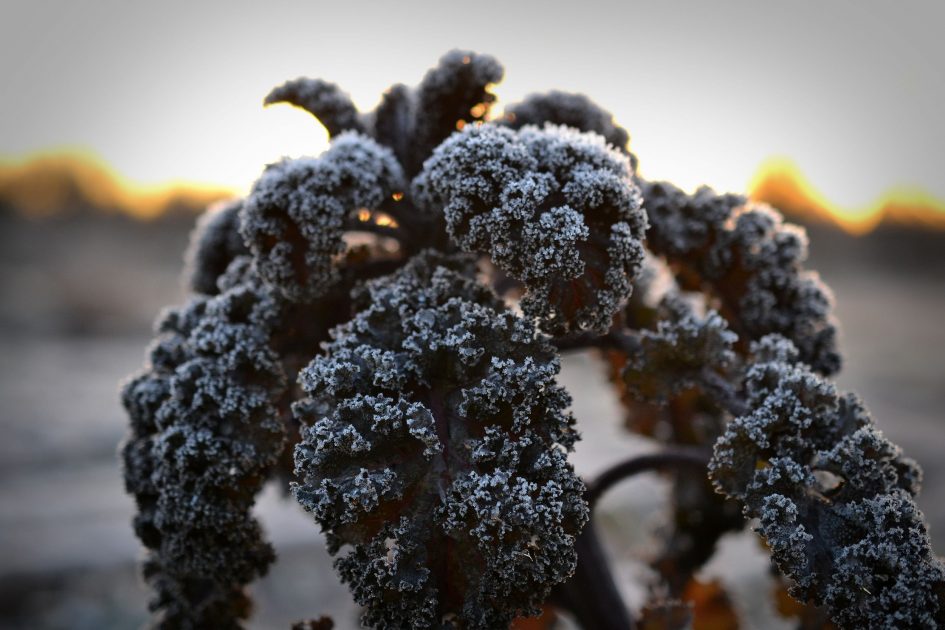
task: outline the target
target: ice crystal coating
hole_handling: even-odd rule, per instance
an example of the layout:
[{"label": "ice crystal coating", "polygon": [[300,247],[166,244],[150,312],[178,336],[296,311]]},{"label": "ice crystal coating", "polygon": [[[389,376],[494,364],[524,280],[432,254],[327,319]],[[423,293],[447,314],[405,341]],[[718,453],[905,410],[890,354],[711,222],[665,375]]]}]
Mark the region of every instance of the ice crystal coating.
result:
[{"label": "ice crystal coating", "polygon": [[723,404],[734,396],[731,383],[737,361],[733,348],[739,337],[728,329],[727,323],[718,313],[711,311],[704,317],[698,317],[679,297],[668,297],[662,303],[660,309],[662,317],[657,323],[657,330],[642,330],[638,337],[639,345],[629,354],[622,376],[630,392],[643,401],[664,403],[682,391],[697,387]]},{"label": "ice crystal coating", "polygon": [[[623,312],[625,320],[641,327],[638,331],[631,329],[624,331],[628,338],[621,353],[611,353],[612,366],[618,369],[618,387],[627,410],[626,424],[633,430],[660,441],[694,447],[710,444],[719,436],[732,409],[740,406],[739,383],[742,372],[742,359],[735,350],[738,339],[718,313],[710,310],[703,315],[690,297],[679,293],[673,286],[658,288],[663,270],[651,256],[642,279],[634,289],[635,301]],[[660,572],[671,595],[681,596],[695,573],[714,555],[718,540],[726,533],[740,530],[744,524],[740,505],[717,494],[707,479],[699,479],[686,470],[676,474],[672,490],[671,526],[663,531],[663,549],[650,564]]]},{"label": "ice crystal coating", "polygon": [[802,360],[824,375],[839,371],[841,359],[836,347],[836,328],[832,314],[832,295],[816,273],[804,270],[802,264],[807,255],[807,239],[803,229],[782,222],[781,215],[768,206],[749,202],[744,196],[728,194],[719,195],[704,186],[690,196],[667,182],[643,183],[644,204],[650,221],[647,243],[652,252],[665,256],[676,268],[682,288],[693,290],[710,290],[721,302],[721,311],[744,344],[775,332],[786,337],[800,350]]},{"label": "ice crystal coating", "polygon": [[442,57],[436,67],[427,72],[417,89],[414,115],[415,123],[411,135],[417,147],[408,161],[410,172],[416,172],[433,149],[457,129],[468,123],[484,120],[495,98],[488,90],[489,86],[500,81],[504,72],[502,66],[489,55],[476,55],[467,51],[454,50]]},{"label": "ice crystal coating", "polygon": [[548,125],[543,129],[527,127],[519,131],[493,126],[468,127],[439,146],[413,184],[415,201],[430,212],[444,211],[450,236],[466,251],[488,253],[496,265],[527,287],[521,306],[526,315],[537,318],[545,330],[558,335],[584,329],[605,330],[622,302],[631,294],[632,280],[642,265],[643,249],[641,242],[646,228],[639,192],[632,182],[627,157],[606,146],[601,136]]},{"label": "ice crystal coating", "polygon": [[634,172],[637,165],[636,157],[628,150],[629,135],[626,129],[615,123],[613,115],[582,94],[553,90],[547,93],[530,95],[521,102],[507,107],[500,123],[514,129],[519,129],[528,125],[541,127],[548,123],[575,128],[583,132],[592,132],[603,136],[607,142],[617,149],[628,154]]},{"label": "ice crystal coating", "polygon": [[210,295],[218,294],[217,279],[224,273],[231,262],[237,257],[248,253],[239,231],[239,214],[242,207],[242,200],[235,200],[216,208],[211,208],[198,219],[197,224],[191,235],[190,245],[185,255],[186,263],[187,286],[195,292]]},{"label": "ice crystal coating", "polygon": [[[544,604],[562,606],[587,628],[633,626],[589,519],[583,485],[565,459],[577,438],[566,392],[556,384],[559,349],[603,349],[628,409],[628,428],[685,447],[691,455],[651,459],[661,466],[683,459],[696,466],[672,476],[672,527],[651,563],[660,572],[662,596],[682,598],[721,536],[754,518],[797,597],[824,606],[843,627],[945,627],[945,569],[933,554],[914,498],[920,479],[919,468],[877,432],[856,397],[841,395],[821,377],[840,369],[829,291],[804,267],[807,237],[768,206],[702,189],[690,196],[669,184],[638,182],[626,131],[584,95],[555,92],[531,96],[490,123],[491,87],[504,73],[494,57],[452,50],[413,88],[394,84],[373,112],[360,113],[339,86],[320,80],[298,79],[276,87],[265,100],[302,106],[324,123],[333,142],[321,157],[282,161],[267,168],[247,199],[230,203],[200,219],[187,254],[190,302],[164,316],[146,368],[122,389],[132,431],[121,449],[127,488],[137,501],[136,532],[147,550],[144,575],[154,590],[155,623],[166,628],[238,627],[251,605],[242,588],[270,565],[274,556],[250,510],[265,479],[297,477],[290,491],[323,527],[340,576],[366,610],[364,622],[377,627],[498,628]],[[665,607],[666,616],[644,617],[635,625],[686,623],[678,608]],[[699,474],[701,452],[715,441],[710,480]],[[514,314],[500,298],[519,298],[525,319]],[[332,625],[325,618],[296,623],[305,629]]]},{"label": "ice crystal coating", "polygon": [[392,86],[384,95],[376,110],[366,114],[358,114],[350,98],[334,84],[312,79],[297,79],[274,89],[266,98],[266,103],[287,102],[307,110],[325,125],[331,137],[349,129],[367,134],[392,150],[408,175],[412,177],[435,147],[456,130],[466,124],[485,120],[496,97],[490,91],[491,86],[502,79],[504,69],[492,56],[454,49],[442,57],[437,66],[429,70],[415,90],[400,84]]},{"label": "ice crystal coating", "polygon": [[392,152],[366,137],[352,132],[338,136],[327,151],[319,157],[283,161],[269,166],[254,186],[241,211],[241,233],[255,259],[260,275],[291,300],[305,301],[320,297],[337,279],[338,273],[333,263],[345,250],[343,235],[349,215],[358,210],[376,208],[403,188],[403,174]]},{"label": "ice crystal coating", "polygon": [[516,614],[534,614],[552,586],[568,578],[575,566],[574,540],[587,518],[582,485],[564,456],[575,440],[567,395],[554,381],[559,366],[554,350],[529,323],[507,311],[491,292],[470,277],[469,263],[426,251],[390,277],[370,282],[358,295],[359,314],[335,330],[326,355],[317,357],[299,377],[308,398],[294,406],[304,426],[302,443],[296,448],[296,497],[327,532],[332,553],[348,548],[335,565],[360,604],[367,606],[364,622],[377,627],[445,627],[492,628],[507,625]]},{"label": "ice crystal coating", "polygon": [[366,132],[355,106],[349,95],[345,93],[335,84],[319,79],[299,78],[287,82],[273,89],[264,100],[264,104],[287,103],[306,110],[318,119],[326,128],[331,138],[347,131]]},{"label": "ice crystal coating", "polygon": [[709,472],[719,490],[743,502],[746,516],[760,519],[759,533],[768,541],[776,565],[793,581],[792,596],[827,607],[833,620],[843,628],[936,628],[945,625],[945,567],[933,554],[922,516],[914,502],[921,476],[918,466],[878,432],[860,401],[852,394],[843,395],[804,364],[796,362],[798,352],[783,338],[765,337],[755,348],[757,362],[748,371],[746,385],[748,412],[734,420],[716,444]]},{"label": "ice crystal coating", "polygon": [[131,433],[122,448],[126,488],[135,496],[139,512],[134,521],[136,533],[148,550],[143,574],[156,593],[150,608],[158,612],[157,625],[164,628],[233,627],[249,613],[249,602],[241,587],[266,571],[275,554],[263,539],[260,526],[250,514],[254,498],[282,450],[286,435],[274,404],[287,386],[278,358],[268,344],[269,328],[278,309],[272,296],[258,282],[225,287],[220,296],[197,296],[182,308],[170,310],[162,318],[146,371],[126,383],[122,400],[131,420]]}]

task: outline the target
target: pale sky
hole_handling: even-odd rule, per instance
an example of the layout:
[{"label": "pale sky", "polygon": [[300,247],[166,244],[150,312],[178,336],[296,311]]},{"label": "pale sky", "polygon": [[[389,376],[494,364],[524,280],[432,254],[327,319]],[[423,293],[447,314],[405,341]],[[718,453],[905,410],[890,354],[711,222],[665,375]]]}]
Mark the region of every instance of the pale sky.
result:
[{"label": "pale sky", "polygon": [[263,109],[261,100],[272,86],[298,76],[320,77],[340,83],[364,109],[372,107],[391,82],[415,84],[440,55],[455,46],[493,54],[506,66],[506,80],[495,90],[506,103],[532,92],[559,89],[583,92],[611,111],[629,131],[645,177],[671,180],[688,189],[705,182],[719,189],[743,191],[764,160],[788,156],[829,199],[846,207],[866,204],[892,186],[918,186],[945,200],[945,2],[839,1],[763,2],[474,2],[177,2],[0,0],[0,158],[10,161],[35,153],[70,149],[91,152],[122,175],[144,185],[183,179],[246,191],[266,163],[284,156],[316,154],[325,148],[326,133],[309,115],[284,105]]}]

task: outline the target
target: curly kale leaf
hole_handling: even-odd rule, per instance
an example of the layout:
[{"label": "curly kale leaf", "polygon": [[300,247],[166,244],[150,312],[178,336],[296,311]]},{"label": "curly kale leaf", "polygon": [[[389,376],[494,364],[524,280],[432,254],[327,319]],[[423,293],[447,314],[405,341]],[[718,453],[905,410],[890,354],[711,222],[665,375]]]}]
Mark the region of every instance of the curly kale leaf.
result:
[{"label": "curly kale leaf", "polygon": [[343,235],[350,214],[360,209],[378,207],[403,187],[403,174],[392,153],[369,138],[353,133],[345,133],[335,139],[328,150],[319,157],[284,161],[270,166],[254,186],[241,211],[241,233],[254,258],[260,275],[293,301],[310,301],[324,294],[339,276],[334,262],[345,250]]},{"label": "curly kale leaf", "polygon": [[933,628],[945,625],[945,567],[933,554],[922,516],[913,499],[919,487],[921,473],[915,463],[907,458],[876,429],[866,410],[854,395],[840,395],[833,386],[797,360],[798,353],[784,338],[766,337],[755,348],[756,362],[748,371],[746,385],[748,412],[734,420],[716,444],[709,472],[718,490],[743,502],[746,516],[760,519],[759,533],[767,540],[775,563],[794,583],[790,593],[799,599],[827,607],[833,620],[844,628]]},{"label": "curly kale leaf", "polygon": [[457,129],[466,124],[485,120],[495,99],[490,87],[502,79],[504,70],[494,57],[469,51],[453,50],[442,57],[437,66],[428,71],[418,86],[412,89],[398,83],[385,93],[375,112],[359,114],[349,96],[334,84],[317,79],[296,79],[274,89],[266,98],[266,104],[286,102],[305,109],[323,123],[332,138],[346,131],[355,131],[368,135],[392,150],[409,176],[415,175],[434,148]]},{"label": "curly kale leaf", "polygon": [[235,200],[219,207],[212,207],[199,218],[190,238],[190,244],[185,255],[186,265],[186,284],[192,291],[207,295],[215,295],[220,292],[216,282],[234,259],[248,253],[239,231],[239,214],[242,207],[242,200]]},{"label": "curly kale leaf", "polygon": [[539,319],[546,332],[563,334],[583,329],[606,330],[622,302],[630,295],[633,280],[643,261],[642,237],[647,227],[638,190],[632,182],[627,157],[608,147],[599,135],[580,133],[568,128],[548,126],[543,129],[527,127],[517,132],[494,125],[465,128],[438,147],[412,185],[415,201],[429,212],[444,212],[450,236],[466,251],[488,253],[497,266],[524,284],[527,290],[521,302],[526,315]]},{"label": "curly kale leaf", "polygon": [[[734,349],[738,339],[721,316],[713,310],[701,315],[690,301],[670,289],[656,306],[636,305],[636,316],[648,320],[653,317],[652,328],[624,332],[630,342],[623,344],[623,352],[611,354],[611,360],[622,366],[619,385],[627,408],[627,425],[635,431],[662,441],[697,446],[710,445],[720,434],[732,409],[740,406],[739,383],[743,365]],[[663,548],[651,564],[661,573],[672,595],[680,596],[693,576],[715,553],[717,542],[724,534],[741,529],[744,524],[740,504],[716,494],[707,479],[693,477],[689,471],[677,472],[672,488],[671,526],[665,530]],[[635,288],[635,295],[648,289],[645,283]]]},{"label": "curly kale leaf", "polygon": [[416,90],[412,142],[416,145],[408,165],[408,171],[415,174],[433,150],[452,133],[466,124],[484,121],[496,97],[488,89],[503,78],[504,69],[492,56],[476,54],[470,51],[454,50],[440,58],[438,66],[428,71]]},{"label": "curly kale leaf", "polygon": [[530,95],[521,102],[507,106],[500,123],[513,129],[518,129],[529,125],[541,127],[548,123],[556,125],[571,127],[583,132],[592,132],[604,137],[609,144],[629,156],[632,170],[636,172],[637,158],[628,150],[629,136],[627,130],[614,122],[613,115],[582,94],[554,90],[547,93]]},{"label": "curly kale leaf", "polygon": [[306,110],[318,119],[326,128],[330,137],[335,137],[346,131],[364,133],[366,129],[356,108],[349,95],[345,93],[335,84],[319,79],[299,78],[287,82],[273,89],[266,97],[264,101],[266,105],[277,103],[287,103]]},{"label": "curly kale leaf", "polygon": [[278,309],[274,297],[257,282],[225,286],[219,296],[196,296],[186,306],[169,311],[162,319],[146,370],[123,387],[123,402],[131,420],[132,432],[121,449],[127,490],[135,496],[138,510],[134,523],[137,534],[148,550],[143,575],[156,593],[150,607],[159,613],[156,624],[164,628],[234,627],[249,613],[249,601],[241,588],[265,572],[275,556],[250,512],[256,495],[283,449],[286,435],[275,404],[287,385],[277,356],[268,345],[269,330]]},{"label": "curly kale leaf", "polygon": [[655,330],[642,330],[636,335],[637,345],[629,352],[622,376],[628,391],[639,400],[664,404],[682,392],[696,388],[708,395],[723,409],[733,402],[735,395],[732,382],[737,362],[733,348],[738,339],[737,335],[728,329],[728,323],[717,313],[712,311],[700,318],[679,296],[671,296],[664,299],[658,310],[661,316]]},{"label": "curly kale leaf", "polygon": [[554,382],[559,365],[553,348],[525,321],[508,312],[492,293],[472,279],[470,262],[425,251],[392,276],[372,281],[355,297],[361,309],[352,321],[336,329],[325,356],[317,357],[299,377],[308,398],[296,404],[295,412],[305,426],[296,454],[296,497],[327,532],[332,553],[350,549],[336,560],[336,568],[359,602],[367,607],[364,622],[377,627],[502,627],[519,614],[535,614],[552,586],[570,576],[576,563],[574,541],[588,517],[582,485],[565,458],[576,438],[567,408],[571,398]]},{"label": "curly kale leaf", "polygon": [[679,281],[684,289],[699,290],[709,289],[721,302],[721,311],[745,345],[768,334],[779,334],[788,338],[800,351],[802,360],[820,372],[828,375],[839,371],[841,359],[836,347],[837,332],[832,313],[833,297],[816,273],[805,271],[802,265],[807,256],[807,238],[802,229],[782,222],[781,216],[769,206],[751,203],[740,195],[719,195],[707,188],[700,188],[691,196],[666,182],[642,183],[645,207],[650,221],[647,244],[654,253],[665,256],[676,268]]}]

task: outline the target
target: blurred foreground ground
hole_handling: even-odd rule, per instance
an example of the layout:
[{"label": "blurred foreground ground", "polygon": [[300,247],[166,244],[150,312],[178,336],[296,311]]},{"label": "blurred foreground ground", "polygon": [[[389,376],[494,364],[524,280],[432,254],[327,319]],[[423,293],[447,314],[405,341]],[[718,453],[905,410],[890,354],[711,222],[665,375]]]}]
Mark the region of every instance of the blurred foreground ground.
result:
[{"label": "blurred foreground ground", "polygon": [[[31,222],[0,212],[0,616],[0,628],[129,628],[144,622],[147,595],[135,573],[139,547],[130,527],[133,505],[123,490],[115,453],[127,423],[118,402],[118,381],[141,366],[153,318],[162,306],[181,301],[179,273],[190,220],[179,218],[148,224],[117,217],[77,215]],[[945,552],[945,240],[943,234],[889,229],[858,239],[822,227],[812,233],[812,263],[836,292],[846,363],[839,384],[862,394],[882,430],[924,466],[926,482],[919,502],[928,517],[939,554]],[[293,620],[330,613],[340,629],[355,627],[357,611],[346,589],[336,582],[317,529],[301,511],[270,488],[258,510],[280,556],[270,575],[253,588],[258,606],[252,628],[285,628]],[[567,358],[561,380],[576,398],[575,410],[585,437],[576,454],[576,467],[586,476],[648,444],[620,432],[616,405],[591,354]],[[647,575],[643,564],[664,504],[665,484],[657,477],[647,477],[626,484],[605,500],[601,523],[625,581]],[[740,603],[743,627],[790,627],[766,617],[767,561],[750,533],[727,540],[706,574],[734,565],[725,583]],[[627,588],[631,603],[639,605],[644,593]]]}]

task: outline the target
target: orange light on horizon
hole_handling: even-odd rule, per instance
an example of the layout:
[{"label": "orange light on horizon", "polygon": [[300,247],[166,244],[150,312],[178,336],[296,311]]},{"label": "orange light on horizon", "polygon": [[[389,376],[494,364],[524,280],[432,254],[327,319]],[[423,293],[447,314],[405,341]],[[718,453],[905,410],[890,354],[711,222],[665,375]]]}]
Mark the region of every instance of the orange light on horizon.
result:
[{"label": "orange light on horizon", "polygon": [[[143,184],[125,177],[89,152],[70,150],[61,152],[46,152],[16,160],[0,160],[0,200],[30,216],[42,217],[69,210],[69,206],[78,203],[97,209],[118,211],[140,219],[154,219],[174,206],[198,210],[221,200],[239,196],[240,191],[222,185],[204,184],[186,180],[173,180],[157,184]],[[767,203],[783,211],[793,221],[831,223],[856,236],[865,234],[884,222],[945,231],[945,202],[920,189],[902,186],[892,188],[866,207],[850,208],[834,203],[810,182],[792,160],[783,157],[766,160],[757,171],[749,186],[749,195],[755,200]],[[390,216],[362,209],[356,217],[362,221],[372,221],[382,227],[398,227]],[[398,192],[391,195],[395,202],[403,198],[403,193]]]},{"label": "orange light on horizon", "polygon": [[815,187],[791,159],[783,157],[767,159],[759,168],[749,185],[749,194],[753,199],[770,204],[794,219],[833,223],[849,233],[856,235],[867,234],[884,222],[941,230],[945,230],[945,200],[938,199],[918,187],[896,186],[888,189],[872,202],[864,206],[851,208],[834,203]]},{"label": "orange light on horizon", "polygon": [[237,196],[235,191],[226,187],[178,179],[152,184],[144,184],[125,177],[88,151],[70,149],[56,152],[41,152],[14,160],[0,158],[0,201],[30,216],[43,217],[70,210],[70,205],[79,202],[100,210],[114,210],[144,220],[157,218],[174,206],[184,206],[190,208],[204,208],[218,201]]}]

